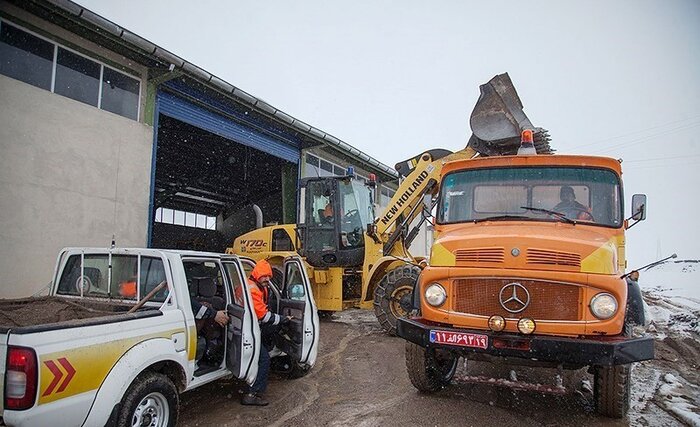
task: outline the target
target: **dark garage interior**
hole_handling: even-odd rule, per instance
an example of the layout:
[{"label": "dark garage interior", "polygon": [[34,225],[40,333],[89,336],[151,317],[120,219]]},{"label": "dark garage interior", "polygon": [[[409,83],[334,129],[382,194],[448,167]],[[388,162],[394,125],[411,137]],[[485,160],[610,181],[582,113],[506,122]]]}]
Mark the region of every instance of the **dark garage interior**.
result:
[{"label": "dark garage interior", "polygon": [[158,248],[186,249],[222,252],[230,245],[235,237],[255,228],[255,217],[252,204],[258,205],[262,211],[265,224],[294,221],[294,218],[284,218],[284,202],[296,204],[297,164],[201,129],[165,115],[161,114],[158,121],[158,127],[151,240],[151,247]]}]

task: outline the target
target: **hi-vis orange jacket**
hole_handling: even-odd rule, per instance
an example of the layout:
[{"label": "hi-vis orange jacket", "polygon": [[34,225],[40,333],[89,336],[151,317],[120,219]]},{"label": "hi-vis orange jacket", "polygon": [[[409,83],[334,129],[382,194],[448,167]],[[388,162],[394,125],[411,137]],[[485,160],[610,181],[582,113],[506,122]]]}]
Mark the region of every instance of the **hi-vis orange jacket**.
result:
[{"label": "hi-vis orange jacket", "polygon": [[281,316],[270,312],[267,305],[268,299],[268,289],[258,284],[261,277],[272,277],[272,269],[269,263],[264,259],[258,261],[251,273],[251,277],[248,281],[248,285],[251,295],[255,312],[260,323],[267,324],[278,325],[281,320]]}]

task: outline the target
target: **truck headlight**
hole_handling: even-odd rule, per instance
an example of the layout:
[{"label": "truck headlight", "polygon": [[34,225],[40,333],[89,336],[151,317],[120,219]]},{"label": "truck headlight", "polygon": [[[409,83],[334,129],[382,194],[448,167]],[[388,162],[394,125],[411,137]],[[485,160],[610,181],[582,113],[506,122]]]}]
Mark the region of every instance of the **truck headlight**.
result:
[{"label": "truck headlight", "polygon": [[608,293],[599,293],[592,298],[590,304],[590,309],[593,315],[601,320],[605,320],[610,318],[614,316],[617,311],[618,304],[614,296]]},{"label": "truck headlight", "polygon": [[425,298],[427,302],[431,305],[436,307],[442,305],[445,301],[447,296],[444,288],[440,284],[434,283],[426,287],[425,294]]}]

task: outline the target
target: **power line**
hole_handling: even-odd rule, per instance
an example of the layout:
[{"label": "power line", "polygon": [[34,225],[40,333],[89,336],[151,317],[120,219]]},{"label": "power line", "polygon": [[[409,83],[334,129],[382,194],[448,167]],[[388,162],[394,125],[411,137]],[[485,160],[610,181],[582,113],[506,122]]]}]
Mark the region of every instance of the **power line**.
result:
[{"label": "power line", "polygon": [[626,147],[637,144],[641,144],[649,142],[658,137],[664,136],[686,130],[690,129],[697,126],[700,126],[700,122],[699,122],[666,130],[649,135],[622,143],[610,146],[602,149],[595,150],[592,152],[597,154],[604,153],[616,150],[616,149]]},{"label": "power line", "polygon": [[680,156],[666,157],[650,158],[642,159],[626,160],[622,159],[624,163],[636,163],[640,162],[661,161],[677,159],[687,159],[691,158],[700,157],[700,154],[696,155],[690,155]]},{"label": "power line", "polygon": [[577,149],[587,147],[604,143],[610,141],[629,137],[669,126],[678,125],[676,124],[684,123],[684,125],[694,125],[696,120],[700,119],[700,115],[696,115],[689,118],[681,119],[642,129],[636,131],[607,138],[579,145],[572,147],[572,149]]}]

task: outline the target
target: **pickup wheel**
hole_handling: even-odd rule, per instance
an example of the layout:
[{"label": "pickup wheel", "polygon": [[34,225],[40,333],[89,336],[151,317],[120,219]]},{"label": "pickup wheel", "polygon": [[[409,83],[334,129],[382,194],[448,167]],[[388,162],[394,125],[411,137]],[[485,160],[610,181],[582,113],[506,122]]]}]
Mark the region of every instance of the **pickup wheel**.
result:
[{"label": "pickup wheel", "polygon": [[382,328],[390,335],[396,335],[397,322],[399,318],[406,317],[412,308],[412,293],[421,271],[419,267],[411,265],[403,265],[392,270],[386,273],[377,286],[374,293],[374,308],[375,314]]},{"label": "pickup wheel", "polygon": [[421,392],[430,393],[440,390],[449,383],[455,374],[459,358],[458,356],[446,350],[424,348],[411,342],[406,342],[406,364],[409,378],[414,387]]},{"label": "pickup wheel", "polygon": [[117,423],[117,427],[171,427],[177,424],[179,405],[179,394],[173,382],[164,375],[153,372],[145,372],[136,378],[126,392],[122,402]]}]

